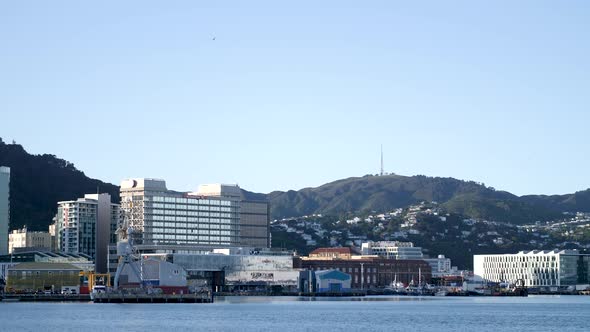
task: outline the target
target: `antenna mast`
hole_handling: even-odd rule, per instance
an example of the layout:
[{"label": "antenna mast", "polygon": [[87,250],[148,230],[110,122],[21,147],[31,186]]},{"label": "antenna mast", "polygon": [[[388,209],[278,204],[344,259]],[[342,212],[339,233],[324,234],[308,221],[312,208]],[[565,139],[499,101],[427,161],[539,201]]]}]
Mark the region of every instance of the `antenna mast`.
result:
[{"label": "antenna mast", "polygon": [[384,175],[383,160],[383,154],[382,143],[381,145],[381,161],[380,176],[383,176]]}]

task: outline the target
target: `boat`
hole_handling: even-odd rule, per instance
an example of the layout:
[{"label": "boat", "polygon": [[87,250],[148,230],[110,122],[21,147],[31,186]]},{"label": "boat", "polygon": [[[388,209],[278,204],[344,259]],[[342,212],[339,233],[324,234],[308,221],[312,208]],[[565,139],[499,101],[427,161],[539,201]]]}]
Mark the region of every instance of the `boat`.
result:
[{"label": "boat", "polygon": [[102,285],[95,285],[90,293],[90,297],[92,301],[94,301],[95,295],[99,293],[106,293],[106,286]]},{"label": "boat", "polygon": [[390,292],[396,295],[405,295],[407,294],[405,286],[402,282],[398,282],[397,279],[397,274],[396,274],[394,279],[389,286],[385,288],[385,292]]}]

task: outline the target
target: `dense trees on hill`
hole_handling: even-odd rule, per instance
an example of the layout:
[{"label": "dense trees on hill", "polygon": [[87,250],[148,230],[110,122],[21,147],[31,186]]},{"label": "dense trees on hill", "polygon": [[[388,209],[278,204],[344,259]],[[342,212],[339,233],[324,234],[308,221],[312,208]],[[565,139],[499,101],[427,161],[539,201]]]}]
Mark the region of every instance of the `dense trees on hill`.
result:
[{"label": "dense trees on hill", "polygon": [[424,201],[437,201],[448,211],[476,218],[515,223],[524,223],[558,218],[562,212],[584,211],[590,213],[590,189],[568,195],[542,196],[536,195],[519,197],[473,181],[464,181],[451,178],[429,177],[421,175],[409,177],[396,175],[376,176],[369,175],[335,181],[316,188],[306,188],[298,191],[274,192],[267,194],[272,203],[271,207],[273,216],[279,218],[315,214],[325,214],[338,215],[348,212],[356,212],[387,211]]},{"label": "dense trees on hill", "polygon": [[[498,221],[520,223],[551,219],[565,211],[579,211],[590,212],[590,189],[567,195],[543,196],[535,195],[519,197],[472,181],[463,181],[451,178],[429,177],[421,175],[411,177],[395,175],[378,176],[369,175],[335,181],[316,188],[306,188],[298,191],[274,192],[263,194],[243,191],[244,198],[253,199],[270,199],[272,218],[278,218],[317,214],[341,215],[350,212],[386,211],[410,205],[422,201],[436,201],[449,211],[476,218],[485,218]],[[0,165],[11,167],[11,229],[26,226],[34,230],[46,230],[56,212],[56,202],[63,200],[70,200],[82,197],[85,193],[105,192],[110,194],[116,203],[119,199],[119,190],[118,186],[89,178],[72,163],[49,154],[37,155],[28,154],[23,147],[15,143],[7,144],[0,139]]]},{"label": "dense trees on hill", "polygon": [[46,230],[56,212],[58,201],[77,199],[87,193],[96,193],[97,191],[109,193],[114,201],[119,201],[119,190],[117,186],[86,177],[84,173],[76,169],[74,164],[50,154],[36,155],[28,154],[20,144],[6,144],[0,138],[0,165],[11,167],[10,187],[11,219],[10,229],[14,229],[26,226],[32,230]]}]

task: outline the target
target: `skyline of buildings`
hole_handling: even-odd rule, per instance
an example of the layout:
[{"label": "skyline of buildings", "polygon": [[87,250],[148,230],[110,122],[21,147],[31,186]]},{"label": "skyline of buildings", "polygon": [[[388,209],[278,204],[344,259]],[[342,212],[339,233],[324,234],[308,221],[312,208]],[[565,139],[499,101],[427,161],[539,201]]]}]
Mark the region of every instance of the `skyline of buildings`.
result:
[{"label": "skyline of buildings", "polygon": [[[117,233],[124,224],[133,229],[132,237],[141,255],[171,255],[194,273],[209,273],[193,259],[214,259],[210,268],[217,273],[230,271],[231,258],[215,259],[210,254],[236,255],[234,251],[225,252],[223,248],[245,248],[236,257],[261,256],[247,259],[265,261],[278,254],[270,250],[270,207],[267,201],[244,200],[241,189],[237,185],[217,184],[201,184],[195,192],[178,192],[167,188],[164,180],[144,178],[122,180],[120,189],[121,205],[112,203],[110,194],[87,194],[75,200],[57,202],[57,212],[49,232],[31,232],[25,228],[13,231],[7,236],[7,254],[15,249],[57,251],[67,254],[87,254],[94,262],[94,271],[101,273],[114,270],[117,257],[110,252],[117,241]],[[451,266],[451,260],[443,255],[430,258],[411,242],[391,241],[370,241],[361,243],[358,249],[362,255],[357,255],[349,248],[318,248],[307,257],[294,258],[293,268],[333,270],[351,274],[351,282],[354,287],[382,287],[394,282],[414,283],[434,277],[457,275],[457,269]],[[588,284],[590,279],[590,255],[569,251],[536,251],[497,255],[474,255],[474,273],[488,282],[520,282],[527,287],[560,287],[565,285]],[[278,282],[283,272],[291,278],[291,267],[276,271],[262,265],[249,272],[242,272],[232,275],[236,283],[246,282],[255,274],[260,282]],[[0,202],[5,206],[3,223],[8,228],[10,198],[9,194],[10,168],[2,167]]]}]

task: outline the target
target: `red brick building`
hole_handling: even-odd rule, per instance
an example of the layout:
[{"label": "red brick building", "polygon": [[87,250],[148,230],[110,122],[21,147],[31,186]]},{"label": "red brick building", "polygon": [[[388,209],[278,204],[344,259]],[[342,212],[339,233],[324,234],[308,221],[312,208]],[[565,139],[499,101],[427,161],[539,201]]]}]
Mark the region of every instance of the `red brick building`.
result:
[{"label": "red brick building", "polygon": [[395,280],[403,283],[407,285],[413,282],[416,286],[420,280],[423,284],[431,282],[431,268],[429,264],[422,260],[400,260],[379,258],[373,257],[354,259],[318,259],[308,258],[302,259],[297,256],[294,260],[294,268],[299,268],[315,270],[322,270],[335,269],[351,275],[352,279],[351,287],[358,289],[366,289],[389,286]]}]

